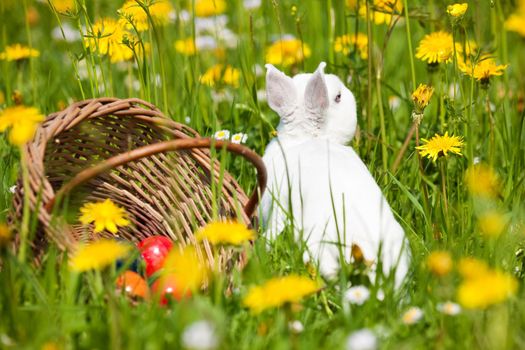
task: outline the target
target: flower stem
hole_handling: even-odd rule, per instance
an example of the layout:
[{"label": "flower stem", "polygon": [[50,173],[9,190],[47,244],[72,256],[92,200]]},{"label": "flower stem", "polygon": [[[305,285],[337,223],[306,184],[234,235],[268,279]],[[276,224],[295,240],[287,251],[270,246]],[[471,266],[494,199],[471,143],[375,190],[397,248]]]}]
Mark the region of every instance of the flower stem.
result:
[{"label": "flower stem", "polygon": [[413,92],[416,88],[416,77],[415,70],[414,57],[412,45],[412,40],[411,35],[410,24],[408,8],[408,0],[404,0],[404,9],[406,25],[405,27],[406,29],[407,40],[409,55],[410,66],[411,70],[412,85],[412,90]]},{"label": "flower stem", "polygon": [[445,170],[446,172],[445,166],[446,162],[445,157],[442,157],[442,159],[440,162],[441,183],[442,185],[442,195],[444,210],[445,219],[445,223],[449,222],[448,221],[448,212],[449,214],[448,207],[448,202],[446,186],[446,177]]}]

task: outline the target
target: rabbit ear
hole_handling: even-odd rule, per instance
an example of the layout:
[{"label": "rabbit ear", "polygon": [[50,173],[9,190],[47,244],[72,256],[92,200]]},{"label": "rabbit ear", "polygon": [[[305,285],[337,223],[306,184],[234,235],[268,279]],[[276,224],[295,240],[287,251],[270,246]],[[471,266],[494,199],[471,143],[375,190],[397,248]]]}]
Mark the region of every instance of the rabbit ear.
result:
[{"label": "rabbit ear", "polygon": [[266,86],[267,100],[270,107],[273,110],[278,113],[281,118],[285,118],[291,115],[297,107],[297,93],[292,79],[282,72],[270,64],[266,64],[267,71],[266,78]]},{"label": "rabbit ear", "polygon": [[328,108],[329,104],[328,91],[325,80],[324,75],[325,62],[321,62],[316,71],[312,75],[306,86],[304,100],[305,98],[305,104],[306,110],[313,114],[317,115],[322,113]]}]

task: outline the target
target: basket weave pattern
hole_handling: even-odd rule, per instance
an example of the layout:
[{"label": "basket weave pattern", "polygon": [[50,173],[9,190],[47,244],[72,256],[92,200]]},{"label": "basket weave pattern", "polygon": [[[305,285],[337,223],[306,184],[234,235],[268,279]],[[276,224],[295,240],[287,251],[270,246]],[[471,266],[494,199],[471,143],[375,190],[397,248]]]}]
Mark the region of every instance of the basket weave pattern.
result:
[{"label": "basket weave pattern", "polygon": [[[81,225],[76,219],[74,225],[52,219],[63,215],[50,215],[58,192],[66,195],[69,205],[79,205],[85,202],[101,201],[108,198],[126,209],[132,225],[119,229],[119,236],[127,240],[135,241],[157,234],[165,235],[182,245],[195,243],[194,231],[213,219],[213,198],[216,198],[219,218],[236,218],[248,224],[260,194],[264,190],[265,172],[260,158],[243,146],[222,143],[200,138],[197,132],[186,126],[165,117],[155,106],[138,99],[99,98],[75,103],[64,110],[50,115],[37,131],[35,139],[22,149],[29,172],[31,210],[37,213],[39,222],[36,235],[32,242],[34,249],[40,251],[50,237],[62,249],[74,249],[77,242],[95,239],[91,225]],[[257,167],[259,178],[259,192],[249,198],[229,173],[224,172],[219,184],[220,162],[211,158],[210,146],[223,146],[244,156]],[[23,187],[18,185],[14,198],[14,208],[17,217],[21,218],[23,203]],[[206,242],[200,257],[213,264],[213,254]],[[231,259],[231,254],[223,251],[220,257],[222,265]],[[220,188],[220,195],[214,195],[212,187]],[[113,236],[107,232],[102,232],[102,236]]]}]

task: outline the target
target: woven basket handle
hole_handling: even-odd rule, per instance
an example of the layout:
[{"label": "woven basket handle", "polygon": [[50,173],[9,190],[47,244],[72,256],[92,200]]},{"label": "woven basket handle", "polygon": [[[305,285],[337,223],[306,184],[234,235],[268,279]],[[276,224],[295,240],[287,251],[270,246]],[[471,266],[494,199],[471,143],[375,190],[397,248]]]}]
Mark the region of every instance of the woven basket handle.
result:
[{"label": "woven basket handle", "polygon": [[50,200],[45,204],[45,209],[50,213],[54,206],[57,198],[61,198],[77,186],[97,176],[102,173],[127,163],[141,158],[168,151],[211,148],[220,149],[224,148],[233,153],[242,156],[254,165],[257,171],[258,187],[256,187],[244,208],[244,210],[248,217],[252,217],[261,196],[266,188],[267,176],[266,169],[260,156],[253,151],[243,145],[207,138],[189,138],[187,139],[180,139],[161,142],[148,145],[123,153],[107,159],[96,165],[86,169],[80,172],[68,182],[62,186]]}]

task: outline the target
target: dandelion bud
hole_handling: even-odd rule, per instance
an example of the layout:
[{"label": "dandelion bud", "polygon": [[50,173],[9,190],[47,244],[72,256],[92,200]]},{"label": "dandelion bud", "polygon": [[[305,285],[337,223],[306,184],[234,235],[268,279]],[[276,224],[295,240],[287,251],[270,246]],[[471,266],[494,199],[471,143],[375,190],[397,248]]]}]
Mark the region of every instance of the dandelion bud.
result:
[{"label": "dandelion bud", "polygon": [[414,103],[415,109],[416,114],[422,114],[424,110],[428,105],[434,91],[434,88],[429,86],[425,84],[420,84],[417,89],[413,92],[412,97]]},{"label": "dandelion bud", "polygon": [[455,22],[459,21],[463,17],[466,12],[468,8],[468,3],[457,3],[447,6],[447,12],[451,19]]}]

